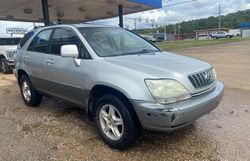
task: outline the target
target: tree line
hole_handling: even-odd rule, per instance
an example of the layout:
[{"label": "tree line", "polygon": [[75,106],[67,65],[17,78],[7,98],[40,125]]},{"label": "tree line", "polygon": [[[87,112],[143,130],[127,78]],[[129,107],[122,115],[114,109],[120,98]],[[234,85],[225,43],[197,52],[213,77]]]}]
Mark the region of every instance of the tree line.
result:
[{"label": "tree line", "polygon": [[[178,34],[178,33],[182,34],[187,33],[191,33],[195,30],[205,29],[214,28],[218,28],[218,21],[219,17],[217,17],[211,16],[211,17],[200,19],[188,21],[184,21],[178,24],[171,24],[163,27],[163,26],[155,28],[146,29],[142,29],[134,30],[136,32],[140,34],[153,33],[159,31],[160,33],[164,33],[166,27],[166,33],[171,34]],[[246,10],[244,11],[240,11],[235,13],[231,13],[227,15],[223,16],[221,16],[221,24],[222,28],[226,28],[235,29],[240,28],[240,23],[243,22],[250,22],[250,10]]]}]

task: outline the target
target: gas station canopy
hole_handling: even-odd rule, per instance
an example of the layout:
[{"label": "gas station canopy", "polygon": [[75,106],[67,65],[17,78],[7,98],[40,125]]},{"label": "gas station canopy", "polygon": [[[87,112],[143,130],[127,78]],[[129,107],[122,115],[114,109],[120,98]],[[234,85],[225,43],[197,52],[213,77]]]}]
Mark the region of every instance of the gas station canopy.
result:
[{"label": "gas station canopy", "polygon": [[82,22],[101,19],[114,17],[120,15],[127,14],[139,12],[158,8],[162,7],[162,0],[0,0],[0,20],[18,21],[35,22],[46,22],[46,18],[50,21],[60,21],[64,23]]}]

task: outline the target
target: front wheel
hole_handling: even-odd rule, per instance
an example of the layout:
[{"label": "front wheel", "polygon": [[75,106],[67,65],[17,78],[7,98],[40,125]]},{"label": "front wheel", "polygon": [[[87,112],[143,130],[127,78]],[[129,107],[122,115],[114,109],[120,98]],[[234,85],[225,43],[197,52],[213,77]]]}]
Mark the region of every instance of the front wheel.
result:
[{"label": "front wheel", "polygon": [[12,73],[11,69],[8,65],[7,60],[5,58],[1,58],[0,61],[0,72],[1,70],[4,74],[8,74]]},{"label": "front wheel", "polygon": [[42,99],[42,95],[36,91],[29,78],[27,77],[29,76],[23,75],[20,80],[20,88],[22,97],[26,105],[29,106],[33,107],[37,106],[41,103]]},{"label": "front wheel", "polygon": [[133,118],[127,107],[120,99],[113,95],[109,94],[103,96],[98,100],[96,105],[97,109],[96,114],[96,122],[99,134],[104,142],[112,148],[120,150],[124,150],[130,147],[136,140],[140,131]]}]

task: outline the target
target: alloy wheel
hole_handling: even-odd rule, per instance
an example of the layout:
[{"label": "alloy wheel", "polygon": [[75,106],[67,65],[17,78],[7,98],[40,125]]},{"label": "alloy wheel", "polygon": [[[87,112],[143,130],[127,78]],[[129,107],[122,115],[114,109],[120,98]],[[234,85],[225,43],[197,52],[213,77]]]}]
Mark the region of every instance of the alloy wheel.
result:
[{"label": "alloy wheel", "polygon": [[26,101],[30,101],[31,99],[31,92],[28,82],[24,81],[22,84],[22,92],[24,97]]},{"label": "alloy wheel", "polygon": [[124,130],[124,126],[123,119],[119,111],[113,105],[109,104],[106,104],[101,107],[99,115],[99,119],[101,127],[102,130],[105,135],[110,139],[115,141],[120,139],[122,137]]}]

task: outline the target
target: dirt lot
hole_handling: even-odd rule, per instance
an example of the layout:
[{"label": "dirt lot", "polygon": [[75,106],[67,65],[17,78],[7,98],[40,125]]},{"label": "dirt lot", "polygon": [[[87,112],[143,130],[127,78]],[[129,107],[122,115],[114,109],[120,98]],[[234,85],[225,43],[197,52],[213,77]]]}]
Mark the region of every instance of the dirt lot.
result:
[{"label": "dirt lot", "polygon": [[208,61],[216,67],[220,79],[224,81],[226,87],[224,99],[218,108],[207,115],[197,120],[195,124],[188,128],[170,135],[162,133],[143,132],[135,147],[125,152],[121,152],[109,149],[99,138],[93,122],[87,121],[85,112],[71,105],[59,100],[49,98],[45,98],[42,104],[37,108],[28,108],[22,102],[17,84],[13,75],[6,75],[0,74],[0,161],[28,160],[32,161],[45,160],[71,161],[76,160],[149,160],[192,160],[196,161],[207,160],[234,160],[245,161],[250,160],[250,54],[250,41],[243,41],[243,42],[183,49],[175,52],[181,53]]}]

